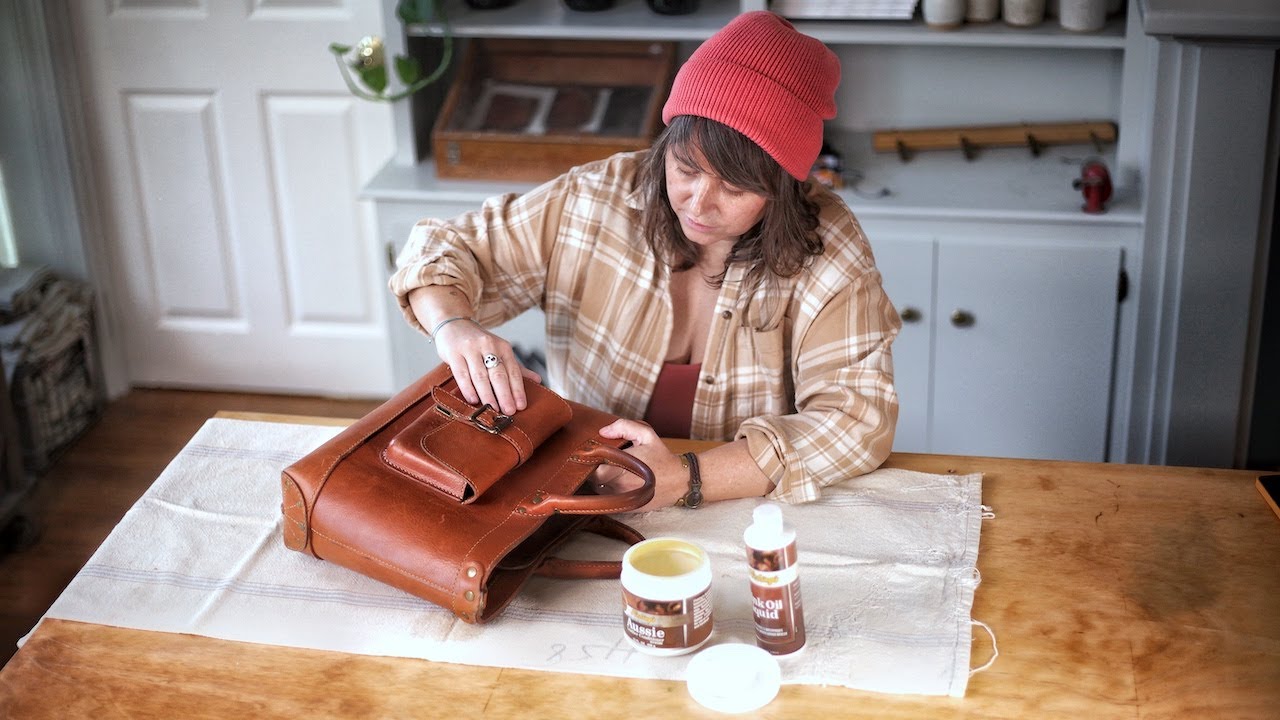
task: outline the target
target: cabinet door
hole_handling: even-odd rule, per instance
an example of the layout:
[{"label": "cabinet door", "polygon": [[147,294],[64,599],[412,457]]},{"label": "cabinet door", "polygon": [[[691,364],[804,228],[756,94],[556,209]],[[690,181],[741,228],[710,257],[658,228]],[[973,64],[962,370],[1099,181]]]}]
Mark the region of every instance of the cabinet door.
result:
[{"label": "cabinet door", "polygon": [[900,403],[900,408],[893,450],[907,452],[929,452],[930,443],[929,432],[931,405],[931,390],[934,311],[933,294],[935,249],[933,239],[926,237],[909,237],[878,234],[874,237],[873,251],[887,292],[902,318],[903,326],[893,346],[894,377]]},{"label": "cabinet door", "polygon": [[938,453],[1100,461],[1105,459],[1121,249],[1087,244],[1030,245],[987,241],[940,242],[937,258],[937,321],[934,402],[931,430],[932,450]]}]

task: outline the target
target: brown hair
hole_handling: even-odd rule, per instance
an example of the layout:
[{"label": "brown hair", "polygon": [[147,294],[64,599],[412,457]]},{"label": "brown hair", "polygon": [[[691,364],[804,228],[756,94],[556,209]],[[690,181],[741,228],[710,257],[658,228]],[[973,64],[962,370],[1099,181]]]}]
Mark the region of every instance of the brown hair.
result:
[{"label": "brown hair", "polygon": [[[725,263],[743,263],[747,264],[746,287],[754,289],[764,282],[796,275],[812,257],[823,252],[823,243],[817,232],[819,207],[808,195],[808,182],[798,181],[755,143],[737,131],[721,123],[697,116],[676,116],[654,143],[640,171],[646,202],[641,219],[642,232],[654,254],[678,272],[693,267],[701,249],[685,237],[668,197],[665,176],[665,157],[668,149],[682,162],[714,174],[732,186],[767,197],[762,219],[737,240]],[[692,155],[697,148],[711,168],[701,168]],[[723,273],[713,280],[717,286],[723,281]]]}]

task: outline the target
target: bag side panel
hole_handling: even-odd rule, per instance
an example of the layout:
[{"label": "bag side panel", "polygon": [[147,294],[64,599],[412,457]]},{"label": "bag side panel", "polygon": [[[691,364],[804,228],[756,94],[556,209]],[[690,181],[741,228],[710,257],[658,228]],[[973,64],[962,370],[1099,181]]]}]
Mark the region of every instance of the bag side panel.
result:
[{"label": "bag side panel", "polygon": [[287,548],[316,555],[311,536],[312,518],[315,506],[332,473],[348,458],[386,426],[407,413],[443,378],[449,376],[447,366],[442,366],[423,377],[292,464],[282,470],[282,539]]},{"label": "bag side panel", "polygon": [[314,551],[310,548],[310,536],[307,515],[308,508],[301,489],[287,469],[281,476],[282,490],[282,513],[283,519],[282,530],[284,544],[288,549],[315,555]]}]

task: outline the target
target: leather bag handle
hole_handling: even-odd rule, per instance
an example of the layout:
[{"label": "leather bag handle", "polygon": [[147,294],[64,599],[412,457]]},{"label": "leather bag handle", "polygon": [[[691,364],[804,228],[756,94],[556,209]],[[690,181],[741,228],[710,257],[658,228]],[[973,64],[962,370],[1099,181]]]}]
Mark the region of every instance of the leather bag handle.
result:
[{"label": "leather bag handle", "polygon": [[555,513],[578,514],[599,514],[603,515],[637,510],[652,500],[655,492],[655,479],[651,469],[637,458],[621,450],[590,439],[569,458],[568,462],[596,465],[606,464],[618,467],[641,478],[644,483],[639,487],[620,494],[602,495],[571,495],[545,494],[539,491],[524,500],[516,507],[516,512],[533,516],[543,516]]},{"label": "leather bag handle", "polygon": [[[549,557],[535,571],[535,575],[557,579],[617,579],[621,573],[621,561],[601,561],[573,560],[556,557]],[[612,539],[616,539],[631,545],[643,541],[645,537],[632,527],[607,516],[599,516],[581,528],[579,532],[588,532]]]}]

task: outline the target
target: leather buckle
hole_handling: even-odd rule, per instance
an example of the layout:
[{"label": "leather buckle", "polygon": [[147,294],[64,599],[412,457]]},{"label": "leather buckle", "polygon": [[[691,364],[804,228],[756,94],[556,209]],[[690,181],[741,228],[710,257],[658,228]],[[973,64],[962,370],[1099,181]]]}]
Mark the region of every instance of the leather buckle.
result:
[{"label": "leather buckle", "polygon": [[[513,417],[496,412],[490,405],[484,404],[478,408],[469,416],[468,420],[476,427],[490,434],[499,434],[513,424]],[[491,422],[486,422],[482,415],[486,411],[493,411],[493,418]]]}]

